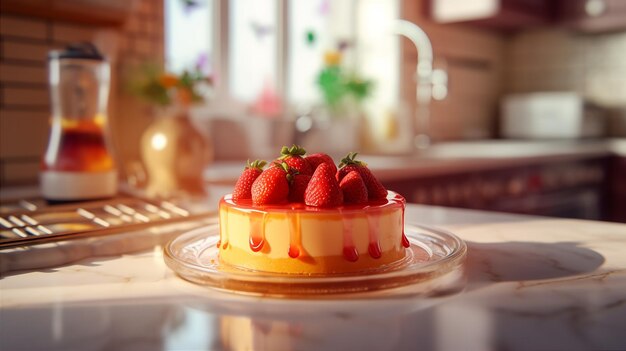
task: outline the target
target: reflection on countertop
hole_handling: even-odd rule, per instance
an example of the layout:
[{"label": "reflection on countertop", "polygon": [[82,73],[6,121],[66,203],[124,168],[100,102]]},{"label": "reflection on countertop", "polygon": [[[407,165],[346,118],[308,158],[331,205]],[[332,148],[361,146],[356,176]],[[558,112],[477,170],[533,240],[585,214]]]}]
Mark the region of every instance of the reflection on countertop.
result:
[{"label": "reflection on countertop", "polygon": [[[625,349],[626,307],[626,226],[621,224],[500,214],[425,206],[408,205],[407,221],[439,226],[453,231],[469,244],[466,291],[446,296],[429,298],[418,297],[336,300],[296,300],[245,296],[216,291],[181,280],[164,265],[161,244],[138,253],[119,254],[114,251],[93,251],[89,256],[62,266],[51,265],[28,271],[13,272],[0,278],[0,324],[0,345],[4,349],[112,349],[311,350],[315,349],[360,350],[366,349],[389,350],[429,349],[438,350],[543,349]],[[64,256],[73,249],[64,246],[57,253]],[[143,236],[128,236],[125,240],[145,240]]]}]

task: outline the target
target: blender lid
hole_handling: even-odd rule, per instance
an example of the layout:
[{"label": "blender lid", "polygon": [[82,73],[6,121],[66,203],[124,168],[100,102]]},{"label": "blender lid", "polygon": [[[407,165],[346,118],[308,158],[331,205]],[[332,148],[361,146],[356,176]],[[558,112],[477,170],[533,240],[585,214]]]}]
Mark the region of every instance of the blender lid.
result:
[{"label": "blender lid", "polygon": [[104,57],[92,43],[88,42],[81,42],[79,43],[74,43],[70,44],[63,50],[56,50],[50,51],[48,55],[48,59],[85,59],[103,61]]}]

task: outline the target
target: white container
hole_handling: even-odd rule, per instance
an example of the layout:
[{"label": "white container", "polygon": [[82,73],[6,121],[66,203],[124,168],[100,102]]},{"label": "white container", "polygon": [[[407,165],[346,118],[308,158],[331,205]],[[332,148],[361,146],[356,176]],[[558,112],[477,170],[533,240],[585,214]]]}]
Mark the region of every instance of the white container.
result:
[{"label": "white container", "polygon": [[518,94],[506,96],[501,103],[501,136],[508,138],[541,139],[576,138],[603,136],[605,129],[605,117],[600,109],[586,102],[579,94],[571,92],[541,92],[539,93]]}]

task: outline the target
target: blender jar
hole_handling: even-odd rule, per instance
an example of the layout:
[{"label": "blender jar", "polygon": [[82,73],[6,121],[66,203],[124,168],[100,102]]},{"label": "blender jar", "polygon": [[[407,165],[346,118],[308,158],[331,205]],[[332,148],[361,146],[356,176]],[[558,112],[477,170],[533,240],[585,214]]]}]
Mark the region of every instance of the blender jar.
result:
[{"label": "blender jar", "polygon": [[110,68],[108,63],[91,43],[73,44],[63,51],[50,51],[49,56],[49,80],[52,112],[48,145],[43,157],[40,178],[43,197],[53,201],[71,201],[104,198],[114,196],[117,190],[117,173],[108,137],[107,118],[107,107],[110,77]]}]

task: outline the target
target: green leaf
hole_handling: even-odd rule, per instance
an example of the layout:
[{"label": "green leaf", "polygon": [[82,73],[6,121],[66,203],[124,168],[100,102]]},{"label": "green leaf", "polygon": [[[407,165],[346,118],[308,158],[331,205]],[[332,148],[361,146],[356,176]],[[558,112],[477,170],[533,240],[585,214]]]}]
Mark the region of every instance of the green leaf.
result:
[{"label": "green leaf", "polygon": [[348,165],[357,165],[364,166],[366,165],[363,161],[356,160],[356,156],[359,154],[356,152],[350,152],[340,161],[339,166],[340,169]]},{"label": "green leaf", "polygon": [[307,44],[312,45],[315,43],[316,39],[316,35],[314,31],[312,30],[308,30],[306,33],[306,40]]},{"label": "green leaf", "polygon": [[256,160],[251,163],[249,159],[247,160],[247,164],[245,168],[256,168],[260,170],[263,170],[264,166],[268,163],[264,160]]},{"label": "green leaf", "polygon": [[347,91],[341,68],[338,66],[329,66],[322,70],[318,78],[318,85],[320,86],[323,97],[326,103],[331,106],[336,106],[345,95]]},{"label": "green leaf", "polygon": [[289,156],[302,156],[306,154],[306,150],[300,146],[294,144],[290,147],[284,146],[281,149],[281,155],[280,159],[283,159]]},{"label": "green leaf", "polygon": [[354,97],[358,100],[362,100],[371,94],[372,87],[373,83],[368,80],[363,80],[356,77],[352,77],[347,84],[347,88]]}]

